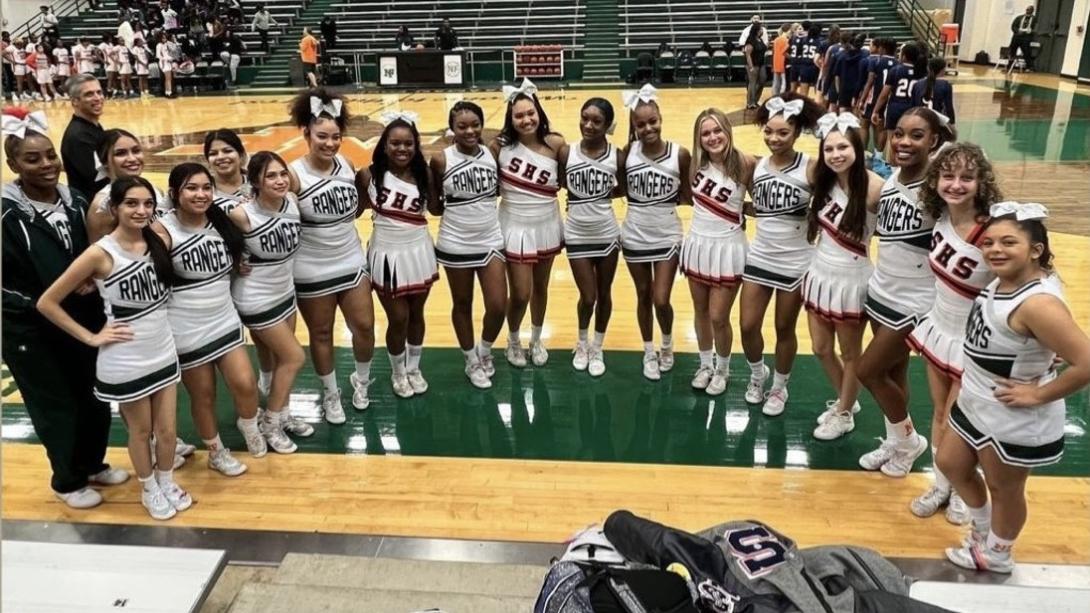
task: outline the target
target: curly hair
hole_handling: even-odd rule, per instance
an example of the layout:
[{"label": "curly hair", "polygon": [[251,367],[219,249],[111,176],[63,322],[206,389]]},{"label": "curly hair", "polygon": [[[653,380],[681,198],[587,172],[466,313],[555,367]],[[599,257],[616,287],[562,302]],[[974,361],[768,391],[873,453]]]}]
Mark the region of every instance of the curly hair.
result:
[{"label": "curly hair", "polygon": [[[329,92],[323,88],[303,90],[293,98],[289,107],[289,114],[292,122],[297,128],[308,129],[311,124],[321,118],[332,119],[343,133],[347,128],[349,117],[348,102],[340,95]],[[311,97],[317,97],[323,105],[328,104],[335,100],[340,100],[341,107],[339,116],[334,117],[326,111],[321,111],[317,117],[312,114],[310,102]]]},{"label": "curly hair", "polygon": [[[796,137],[800,135],[804,129],[811,131],[816,127],[818,119],[825,113],[824,109],[810,98],[793,92],[785,92],[777,96],[785,102],[790,102],[794,100],[801,100],[803,104],[803,109],[801,113],[786,120],[788,124],[794,127]],[[771,97],[763,102],[756,110],[755,124],[759,127],[763,127],[771,119],[771,113],[766,104]]]},{"label": "curly hair", "polygon": [[978,145],[966,142],[951,143],[941,150],[928,166],[924,184],[921,188],[919,197],[927,212],[937,220],[946,209],[947,205],[938,192],[938,180],[943,173],[957,172],[960,168],[975,172],[978,186],[974,201],[974,209],[979,217],[988,218],[991,204],[1004,200],[992,164]]}]

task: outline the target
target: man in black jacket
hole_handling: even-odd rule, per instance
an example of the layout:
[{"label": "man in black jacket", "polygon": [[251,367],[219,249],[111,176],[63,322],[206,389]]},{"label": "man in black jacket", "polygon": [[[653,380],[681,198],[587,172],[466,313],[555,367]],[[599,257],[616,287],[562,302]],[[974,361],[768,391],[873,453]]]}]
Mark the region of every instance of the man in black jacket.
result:
[{"label": "man in black jacket", "polygon": [[64,133],[61,145],[61,154],[69,186],[88,201],[104,186],[108,183],[107,179],[96,180],[97,172],[94,155],[103,136],[104,130],[99,121],[103,112],[105,99],[101,86],[96,77],[86,74],[80,74],[69,78],[65,85],[73,108],[73,116]]},{"label": "man in black jacket", "polygon": [[1016,57],[1016,51],[1020,50],[1027,70],[1033,70],[1033,59],[1031,53],[1031,48],[1038,19],[1033,5],[1027,7],[1025,13],[1015,18],[1011,25],[1012,36],[1008,56],[1008,73],[1012,70]]}]

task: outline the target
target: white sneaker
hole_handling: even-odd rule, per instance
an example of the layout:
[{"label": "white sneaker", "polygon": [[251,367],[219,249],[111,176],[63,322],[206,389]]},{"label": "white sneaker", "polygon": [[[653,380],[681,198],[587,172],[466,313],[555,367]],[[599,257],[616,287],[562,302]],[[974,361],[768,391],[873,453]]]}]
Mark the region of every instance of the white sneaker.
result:
[{"label": "white sneaker", "polygon": [[187,443],[179,437],[176,437],[176,443],[175,454],[188,458],[190,456],[196,451],[196,447],[194,445]]},{"label": "white sneaker", "polygon": [[346,416],[341,401],[341,395],[339,389],[332,393],[328,391],[324,393],[322,401],[322,409],[325,419],[328,423],[337,425],[346,423]]},{"label": "white sneaker", "polygon": [[813,433],[814,437],[820,440],[831,441],[851,432],[855,428],[853,412],[843,413],[836,413],[816,428]]},{"label": "white sneaker", "polygon": [[896,441],[889,439],[884,439],[878,438],[881,442],[880,446],[876,449],[861,455],[858,461],[859,465],[864,469],[870,471],[878,470],[892,458],[896,445]]},{"label": "white sneaker", "polygon": [[481,367],[486,376],[490,378],[495,375],[495,366],[493,357],[490,350],[487,354],[481,354],[478,350],[478,356],[480,360]]},{"label": "white sneaker", "polygon": [[583,341],[578,341],[573,352],[572,367],[578,371],[583,371],[587,370],[589,363],[589,355],[587,343]]},{"label": "white sneaker", "polygon": [[208,458],[208,465],[209,469],[219,472],[225,476],[232,477],[238,476],[246,472],[248,467],[232,455],[229,449],[225,448],[220,449],[209,453]]},{"label": "white sneaker", "polygon": [[956,491],[952,489],[945,515],[948,522],[955,525],[966,525],[971,519],[967,505]]},{"label": "white sneaker", "polygon": [[531,360],[534,366],[541,367],[547,363],[548,359],[548,353],[543,343],[539,341],[537,342],[532,342],[530,348]]},{"label": "white sneaker", "polygon": [[603,349],[591,347],[587,369],[588,373],[593,377],[600,377],[605,373],[606,369],[604,362]]},{"label": "white sneaker", "polygon": [[767,366],[763,364],[762,369],[762,374],[755,377],[751,372],[744,398],[747,403],[754,404],[760,403],[765,397],[763,386],[769,375],[769,370]]},{"label": "white sneaker", "polygon": [[663,346],[660,351],[658,360],[660,372],[669,372],[673,368],[675,361],[673,347],[669,347]]},{"label": "white sneaker", "polygon": [[713,396],[719,395],[726,391],[729,379],[729,374],[716,369],[708,385],[705,389],[706,393]]},{"label": "white sneaker", "polygon": [[240,418],[236,422],[237,428],[243,436],[248,451],[253,457],[258,458],[265,456],[267,452],[267,443],[264,436],[261,433],[259,425],[248,432],[243,426]]},{"label": "white sneaker", "polygon": [[[816,421],[816,423],[820,425],[831,416],[839,412],[839,399],[826,401],[826,410],[819,415]],[[860,413],[861,408],[857,400],[852,407],[852,415]]]},{"label": "white sneaker", "polygon": [[1000,553],[987,548],[984,544],[973,543],[957,548],[947,548],[945,552],[947,559],[957,566],[971,570],[976,570],[1007,574],[1011,573],[1015,565],[1011,552]]},{"label": "white sneaker", "polygon": [[193,500],[189,494],[175,482],[172,481],[165,486],[160,483],[161,492],[174,508],[178,512],[184,511],[190,508],[193,504]]},{"label": "white sneaker", "polygon": [[520,343],[514,343],[507,346],[505,353],[507,361],[513,366],[517,368],[523,368],[527,366],[526,354]]},{"label": "white sneaker", "polygon": [[652,353],[648,354],[645,353],[643,360],[643,375],[647,380],[657,381],[661,379],[661,374],[659,361],[657,355]]},{"label": "white sneaker", "polygon": [[708,386],[714,374],[713,369],[709,366],[699,366],[691,382],[691,388],[705,390]]},{"label": "white sneaker", "polygon": [[473,386],[479,389],[488,389],[492,387],[492,383],[482,368],[480,362],[472,362],[466,364],[464,371]]},{"label": "white sneaker", "polygon": [[773,388],[768,392],[766,400],[762,408],[762,413],[767,416],[772,417],[779,416],[784,412],[786,403],[789,395],[785,388]]},{"label": "white sneaker", "polygon": [[935,514],[940,508],[946,504],[950,497],[950,490],[944,490],[933,484],[930,488],[921,495],[913,500],[910,505],[910,510],[915,516],[923,518],[929,517]]},{"label": "white sneaker", "polygon": [[153,490],[142,489],[141,500],[142,504],[153,519],[160,520],[167,520],[173,518],[178,512],[167,498],[163,491],[156,485]]},{"label": "white sneaker", "polygon": [[350,383],[353,389],[352,402],[353,407],[358,410],[364,410],[368,408],[370,403],[368,395],[369,381],[362,381],[357,373],[353,372],[350,376]]},{"label": "white sneaker", "polygon": [[881,466],[881,472],[890,478],[902,478],[911,472],[914,462],[925,453],[928,446],[928,440],[923,436],[917,433],[910,440],[894,446],[893,453],[889,460]]},{"label": "white sneaker", "polygon": [[418,370],[411,370],[406,373],[406,376],[414,394],[422,394],[427,392],[429,385],[422,375],[422,371]]},{"label": "white sneaker", "polygon": [[267,442],[267,446],[277,453],[284,454],[294,453],[297,449],[296,445],[287,435],[282,427],[276,427],[268,422],[263,422],[261,425],[262,432]]},{"label": "white sneaker", "polygon": [[181,455],[175,455],[173,459],[172,470],[176,470],[182,467],[186,462],[186,457]]},{"label": "white sneaker", "polygon": [[[175,453],[172,462],[172,470],[176,470],[185,464],[187,456],[192,454],[196,448],[183,442],[181,439],[177,439],[181,444],[176,443]],[[150,439],[150,454],[153,461],[153,465],[158,465],[158,459],[156,453],[156,441],[154,435]],[[189,454],[184,454],[185,451],[189,451]]]},{"label": "white sneaker", "polygon": [[65,493],[54,492],[56,497],[70,507],[76,509],[88,509],[97,506],[104,501],[100,493],[89,487],[85,487],[73,492]]},{"label": "white sneaker", "polygon": [[122,469],[110,467],[88,477],[88,481],[94,484],[108,486],[116,485],[124,483],[129,480],[130,476],[128,472]]},{"label": "white sneaker", "polygon": [[289,411],[285,408],[285,415],[282,416],[282,429],[285,433],[305,438],[314,434],[314,429],[312,425],[296,417],[291,415]]},{"label": "white sneaker", "polygon": [[391,377],[392,388],[396,396],[403,398],[408,398],[414,395],[413,389],[406,375],[404,374],[392,374]]}]

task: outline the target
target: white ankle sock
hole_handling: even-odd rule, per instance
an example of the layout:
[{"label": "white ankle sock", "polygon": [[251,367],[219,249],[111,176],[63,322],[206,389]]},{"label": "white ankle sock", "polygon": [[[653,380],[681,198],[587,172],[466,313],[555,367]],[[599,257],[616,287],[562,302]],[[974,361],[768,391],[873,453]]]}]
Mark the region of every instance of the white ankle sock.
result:
[{"label": "white ankle sock", "polygon": [[206,447],[210,452],[214,452],[223,449],[223,444],[221,438],[218,433],[214,438],[210,439],[202,439]]},{"label": "white ankle sock", "polygon": [[[933,469],[935,485],[941,489],[947,491],[951,490],[951,483],[933,462]],[[931,453],[935,454],[937,450],[933,448]]]},{"label": "white ankle sock", "polygon": [[986,501],[983,507],[977,508],[972,507],[967,505],[968,510],[972,519],[973,525],[973,529],[978,532],[989,532],[991,526],[990,522],[992,509],[989,501]]},{"label": "white ankle sock", "polygon": [[477,364],[480,362],[480,358],[476,348],[468,350],[463,350],[465,361],[467,365]]},{"label": "white ankle sock", "polygon": [[371,367],[372,362],[370,360],[365,362],[355,361],[355,370],[358,380],[362,382],[365,386],[369,383]]},{"label": "white ankle sock", "polygon": [[531,325],[531,344],[536,343],[540,343],[542,334],[543,328],[542,326],[537,326]]},{"label": "white ankle sock", "polygon": [[644,342],[643,345],[645,355],[652,355],[655,353],[654,346],[653,342]]},{"label": "white ankle sock", "polygon": [[173,470],[163,471],[156,469],[155,472],[155,477],[156,481],[161,487],[165,487],[169,485],[173,482]]},{"label": "white ankle sock", "polygon": [[138,477],[138,480],[141,484],[143,490],[150,492],[160,488],[156,480],[154,472],[147,477]]},{"label": "white ankle sock", "polygon": [[494,343],[490,342],[481,339],[478,344],[478,352],[482,357],[490,355],[492,350],[493,344]]},{"label": "white ankle sock", "polygon": [[265,371],[261,370],[259,374],[258,382],[260,387],[267,388],[271,386],[273,375],[273,371]]},{"label": "white ankle sock", "polygon": [[763,359],[753,362],[747,361],[751,371],[751,378],[756,379],[760,378],[763,375],[767,376]]},{"label": "white ankle sock", "polygon": [[887,417],[884,420],[886,431],[887,439],[897,443],[902,443],[911,439],[915,431],[910,417],[906,417],[906,419],[896,423],[890,422]]},{"label": "white ankle sock", "polygon": [[787,385],[790,377],[790,373],[784,373],[774,372],[773,377],[772,389],[786,390]]},{"label": "white ankle sock", "polygon": [[1015,540],[1009,540],[998,537],[995,533],[989,530],[986,543],[987,543],[987,548],[990,552],[995,554],[1009,556]]},{"label": "white ankle sock", "polygon": [[520,330],[517,329],[513,330],[508,330],[508,346],[517,346],[521,344],[520,335]]},{"label": "white ankle sock", "polygon": [[421,345],[417,345],[407,344],[406,370],[410,372],[420,370],[420,362],[421,362],[423,346]]},{"label": "white ankle sock", "polygon": [[727,356],[716,354],[716,370],[720,372],[725,374],[729,374],[729,363],[730,357],[728,354]]},{"label": "white ankle sock", "polygon": [[338,392],[338,386],[337,382],[336,371],[334,370],[327,374],[318,376],[323,385],[324,391],[328,394],[332,394]]},{"label": "white ankle sock", "polygon": [[406,353],[404,352],[398,354],[388,353],[389,360],[391,364],[392,370],[394,375],[401,375],[405,374],[406,368]]},{"label": "white ankle sock", "polygon": [[238,423],[239,429],[245,434],[254,432],[258,430],[258,420],[256,416],[252,418],[239,418]]},{"label": "white ankle sock", "polygon": [[667,348],[672,348],[672,334],[662,334],[661,344],[662,348],[666,349]]},{"label": "white ankle sock", "polygon": [[713,351],[709,350],[702,350],[698,352],[699,357],[700,367],[703,368],[711,368],[712,366]]},{"label": "white ankle sock", "polygon": [[577,335],[578,333],[578,340],[582,343],[586,343],[588,340],[588,329],[579,329]]},{"label": "white ankle sock", "polygon": [[595,331],[593,342],[594,346],[600,349],[603,347],[605,334],[604,332],[599,332]]}]

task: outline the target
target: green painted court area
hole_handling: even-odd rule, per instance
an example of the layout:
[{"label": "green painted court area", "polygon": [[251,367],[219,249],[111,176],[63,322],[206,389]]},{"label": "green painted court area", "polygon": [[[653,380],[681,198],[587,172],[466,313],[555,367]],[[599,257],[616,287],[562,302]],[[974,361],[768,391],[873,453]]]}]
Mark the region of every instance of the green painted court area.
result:
[{"label": "green painted court area", "polygon": [[[426,349],[422,366],[431,388],[426,394],[409,399],[395,398],[389,386],[389,365],[379,347],[372,372],[371,408],[363,412],[352,409],[347,379],[353,365],[350,350],[338,349],[338,372],[349,422],[335,426],[323,422],[318,411],[321,383],[308,367],[296,382],[292,405],[293,414],[315,424],[315,435],[297,440],[301,452],[339,454],[384,454],[682,464],[719,466],[858,470],[857,457],[875,447],[884,430],[881,414],[865,391],[854,432],[835,442],[821,442],[811,437],[816,418],[833,395],[814,356],[799,356],[792,376],[787,410],[781,417],[769,418],[742,399],[749,370],[741,357],[735,355],[728,392],[714,399],[688,386],[698,358],[693,354],[679,354],[674,370],[657,383],[641,378],[641,352],[606,352],[607,373],[598,380],[570,368],[570,353],[555,347],[545,368],[510,369],[498,351],[494,388],[483,392],[472,387],[462,373],[463,357],[458,349]],[[1066,449],[1060,464],[1037,470],[1035,474],[1090,477],[1090,443],[1087,439],[1088,393],[1085,389],[1067,400]],[[914,356],[911,367],[911,413],[918,429],[929,437],[931,414],[923,362]],[[2,418],[4,440],[37,442],[23,406],[5,405]],[[234,411],[225,388],[221,384],[217,408],[224,442],[236,450],[245,448],[234,424]],[[200,444],[188,412],[188,398],[179,391],[179,434],[188,441]],[[121,420],[116,418],[110,444],[123,446],[126,438]],[[929,466],[927,455],[916,466]]]}]

